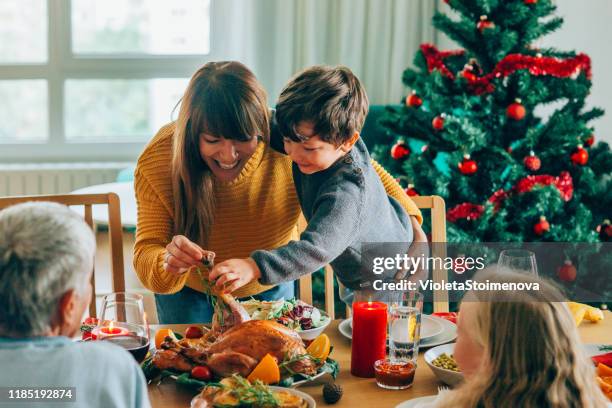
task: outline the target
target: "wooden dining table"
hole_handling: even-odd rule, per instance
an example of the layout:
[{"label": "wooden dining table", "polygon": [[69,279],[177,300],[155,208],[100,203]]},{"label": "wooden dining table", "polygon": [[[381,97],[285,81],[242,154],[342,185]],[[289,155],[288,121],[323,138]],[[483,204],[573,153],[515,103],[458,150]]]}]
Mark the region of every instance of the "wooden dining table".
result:
[{"label": "wooden dining table", "polygon": [[[338,361],[341,370],[335,382],[343,387],[344,392],[342,399],[333,406],[340,408],[345,407],[360,407],[383,408],[394,407],[403,401],[415,398],[437,394],[439,386],[445,386],[435,376],[425,362],[423,356],[424,352],[420,353],[413,385],[410,389],[394,391],[383,389],[377,386],[374,379],[354,377],[350,373],[350,367],[351,345],[350,340],[342,336],[338,329],[339,319],[331,323],[324,332],[329,336],[333,348],[331,357]],[[171,380],[166,380],[158,385],[153,383],[148,386],[149,397],[153,407],[178,408],[189,407],[191,399],[197,394],[192,390],[179,386]],[[583,343],[612,344],[612,312],[606,311],[604,320],[598,323],[583,322],[578,329]],[[311,395],[315,399],[318,408],[328,406],[322,399],[322,384],[314,386],[303,386],[298,389]],[[183,333],[189,325],[163,325],[179,333]],[[152,326],[153,331],[163,326]],[[530,337],[526,336],[524,341],[530,341]]]}]

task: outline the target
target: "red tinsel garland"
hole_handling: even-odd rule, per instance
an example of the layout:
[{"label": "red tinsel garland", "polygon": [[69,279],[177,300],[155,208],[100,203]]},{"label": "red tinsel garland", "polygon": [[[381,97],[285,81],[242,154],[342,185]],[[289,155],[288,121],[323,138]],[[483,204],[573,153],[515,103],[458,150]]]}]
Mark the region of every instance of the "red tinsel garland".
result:
[{"label": "red tinsel garland", "polygon": [[[591,60],[586,54],[579,54],[572,58],[563,60],[558,58],[532,56],[517,54],[510,54],[499,61],[493,71],[480,77],[472,72],[461,71],[475,94],[491,93],[495,88],[490,82],[495,78],[506,77],[519,70],[526,69],[534,76],[550,75],[559,78],[567,78],[584,72],[587,78],[591,80]],[[420,48],[426,60],[429,72],[437,69],[444,75],[454,81],[455,76],[448,68],[444,62],[447,57],[465,54],[463,50],[447,51],[439,51],[433,44],[422,44]]]},{"label": "red tinsel garland", "polygon": [[[573,181],[571,175],[566,171],[562,171],[557,178],[550,175],[531,175],[519,180],[514,187],[507,191],[500,189],[493,193],[493,195],[487,200],[494,205],[496,211],[498,210],[502,202],[506,200],[511,193],[523,193],[531,191],[537,186],[543,186],[554,185],[565,202],[571,200],[573,193]],[[460,219],[474,220],[479,218],[484,211],[484,206],[467,202],[459,204],[447,211],[447,220],[454,223]]]},{"label": "red tinsel garland", "polygon": [[424,56],[425,56],[428,67],[429,72],[433,71],[433,69],[438,69],[444,75],[454,80],[454,74],[448,69],[444,63],[444,59],[451,56],[457,56],[462,55],[466,52],[464,50],[440,51],[432,44],[422,44],[420,48]]},{"label": "red tinsel garland", "polygon": [[565,202],[570,201],[573,195],[573,180],[568,171],[562,171],[557,178],[550,175],[531,175],[519,180],[516,184],[509,192],[502,189],[496,191],[487,201],[494,205],[496,211],[498,210],[502,202],[506,200],[511,193],[523,193],[531,191],[537,186],[541,186],[554,185]]},{"label": "red tinsel garland", "polygon": [[465,202],[467,203],[458,204],[458,205],[447,211],[447,220],[453,223],[460,219],[464,219],[473,220],[477,219],[481,216],[484,211],[484,206]]},{"label": "red tinsel garland", "polygon": [[496,212],[499,208],[502,202],[508,197],[508,193],[502,189],[498,189],[488,200],[488,202],[492,203],[494,206]]},{"label": "red tinsel garland", "polygon": [[512,189],[520,193],[528,192],[538,185],[546,186],[551,184],[556,187],[564,201],[567,201],[571,200],[573,193],[573,181],[571,175],[566,171],[562,171],[557,178],[550,175],[536,175],[538,176],[530,175],[520,180]]}]

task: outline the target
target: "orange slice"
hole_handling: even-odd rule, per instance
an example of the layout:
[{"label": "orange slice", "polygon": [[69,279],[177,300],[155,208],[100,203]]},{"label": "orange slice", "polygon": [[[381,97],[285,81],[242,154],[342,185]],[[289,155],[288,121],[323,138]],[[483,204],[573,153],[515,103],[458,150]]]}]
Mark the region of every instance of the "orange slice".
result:
[{"label": "orange slice", "polygon": [[597,381],[598,382],[601,389],[605,394],[612,393],[612,384],[609,384],[600,377],[596,377]]},{"label": "orange slice", "polygon": [[331,349],[331,343],[329,337],[325,334],[321,334],[308,346],[307,350],[308,354],[323,361],[327,359]]},{"label": "orange slice", "polygon": [[175,340],[177,340],[174,333],[171,329],[165,328],[161,328],[163,329],[158,330],[155,336],[155,345],[156,349],[160,349],[161,347],[162,342],[163,344],[165,338],[169,336]]},{"label": "orange slice", "polygon": [[608,366],[602,363],[599,363],[597,367],[597,375],[601,377],[612,377],[612,367],[608,367]]},{"label": "orange slice", "polygon": [[254,382],[255,380],[259,380],[266,384],[272,384],[280,382],[280,370],[278,365],[276,359],[269,354],[266,354],[250,374],[247,378],[249,382]]}]

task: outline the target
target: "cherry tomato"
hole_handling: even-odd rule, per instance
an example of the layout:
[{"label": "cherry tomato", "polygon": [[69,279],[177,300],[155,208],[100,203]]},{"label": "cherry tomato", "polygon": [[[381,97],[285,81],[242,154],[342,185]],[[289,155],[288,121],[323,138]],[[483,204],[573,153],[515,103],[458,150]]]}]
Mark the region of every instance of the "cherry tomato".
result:
[{"label": "cherry tomato", "polygon": [[207,366],[195,366],[191,371],[191,377],[192,377],[198,380],[204,381],[208,381],[212,378],[212,374],[210,370]]},{"label": "cherry tomato", "polygon": [[192,326],[188,327],[185,333],[185,337],[188,338],[201,338],[204,334],[202,329],[200,327],[196,326]]}]

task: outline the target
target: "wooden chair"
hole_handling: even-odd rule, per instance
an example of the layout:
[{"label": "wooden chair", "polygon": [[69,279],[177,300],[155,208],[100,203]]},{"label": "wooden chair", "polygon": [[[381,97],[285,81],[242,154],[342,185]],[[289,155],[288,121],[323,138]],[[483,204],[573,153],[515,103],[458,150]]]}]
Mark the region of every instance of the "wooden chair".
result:
[{"label": "wooden chair", "polygon": [[[444,200],[439,196],[415,196],[410,197],[419,209],[429,209],[431,212],[431,236],[432,250],[430,256],[444,258],[446,257],[446,213]],[[449,312],[449,303],[448,292],[443,290],[433,292],[433,306],[434,312]],[[435,268],[431,271],[433,282],[448,282],[448,275],[446,270],[442,268]],[[436,262],[434,265],[440,264]]]},{"label": "wooden chair", "polygon": [[[113,292],[125,292],[125,283],[123,257],[122,229],[119,197],[114,193],[108,193],[106,194],[60,195],[46,195],[26,196],[4,197],[0,198],[0,210],[6,207],[19,203],[35,201],[47,201],[54,202],[70,206],[84,206],[84,219],[89,226],[95,230],[92,215],[92,205],[108,205],[108,214],[109,240],[111,260],[112,282],[112,288]],[[89,308],[90,316],[96,317],[95,274],[95,270],[91,279],[93,292],[91,302]]]},{"label": "wooden chair", "polygon": [[[419,209],[429,209],[431,213],[432,234],[431,239],[433,243],[441,243],[437,245],[432,245],[432,256],[445,258],[446,254],[445,244],[446,240],[446,213],[444,200],[438,196],[416,196],[411,198]],[[333,271],[330,265],[326,265],[324,269],[325,295],[325,310],[329,316],[333,319],[335,318],[334,295],[334,276]],[[299,279],[299,298],[307,303],[312,304],[313,300],[312,287],[312,276],[309,274]],[[449,308],[448,299],[448,293],[445,291],[434,291],[433,295],[434,305],[434,312],[448,312]],[[448,281],[447,271],[443,269],[433,269],[432,276],[434,282]],[[302,215],[298,221],[298,229],[300,233],[305,230],[307,224]],[[347,307],[347,316],[350,315],[350,311]]]}]

